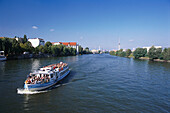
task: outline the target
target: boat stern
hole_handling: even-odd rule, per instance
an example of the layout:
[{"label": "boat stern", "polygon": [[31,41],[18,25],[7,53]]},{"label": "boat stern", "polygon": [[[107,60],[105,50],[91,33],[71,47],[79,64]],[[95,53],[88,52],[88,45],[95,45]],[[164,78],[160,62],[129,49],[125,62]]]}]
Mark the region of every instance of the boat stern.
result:
[{"label": "boat stern", "polygon": [[24,89],[27,89],[28,91],[28,85],[26,84],[24,84]]}]

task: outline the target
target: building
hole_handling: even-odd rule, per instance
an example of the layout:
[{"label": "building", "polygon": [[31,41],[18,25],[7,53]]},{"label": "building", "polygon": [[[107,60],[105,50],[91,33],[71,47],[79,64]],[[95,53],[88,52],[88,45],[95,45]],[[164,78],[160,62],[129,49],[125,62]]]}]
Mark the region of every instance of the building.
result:
[{"label": "building", "polygon": [[4,39],[6,37],[0,37],[0,39]]},{"label": "building", "polygon": [[94,49],[92,50],[91,50],[93,54],[98,54],[99,52],[99,50]]},{"label": "building", "polygon": [[37,46],[43,45],[44,46],[45,45],[45,41],[43,39],[39,38],[34,38],[32,39],[28,39],[29,43],[30,41],[32,45],[35,49]]},{"label": "building", "polygon": [[[152,46],[148,47],[142,47],[145,48],[147,49],[147,52],[149,52],[149,50]],[[153,46],[156,48],[162,48],[162,46]]]},{"label": "building", "polygon": [[64,46],[75,48],[77,52],[78,55],[79,53],[79,44],[76,42],[52,42],[53,45],[66,45]]}]

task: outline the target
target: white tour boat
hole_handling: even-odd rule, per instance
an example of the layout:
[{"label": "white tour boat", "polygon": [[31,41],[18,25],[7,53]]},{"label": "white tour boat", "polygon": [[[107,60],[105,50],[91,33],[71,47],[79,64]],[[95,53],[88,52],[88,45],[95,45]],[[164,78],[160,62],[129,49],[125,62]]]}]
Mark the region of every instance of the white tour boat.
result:
[{"label": "white tour boat", "polygon": [[55,64],[49,65],[39,69],[40,70],[34,71],[36,72],[30,73],[30,74],[26,80],[24,84],[24,89],[30,91],[37,91],[46,89],[54,85],[59,81],[66,77],[69,73],[70,71],[68,65],[68,64],[61,62],[57,64]]},{"label": "white tour boat", "polygon": [[4,51],[0,51],[0,61],[3,61],[7,59],[4,54]]}]

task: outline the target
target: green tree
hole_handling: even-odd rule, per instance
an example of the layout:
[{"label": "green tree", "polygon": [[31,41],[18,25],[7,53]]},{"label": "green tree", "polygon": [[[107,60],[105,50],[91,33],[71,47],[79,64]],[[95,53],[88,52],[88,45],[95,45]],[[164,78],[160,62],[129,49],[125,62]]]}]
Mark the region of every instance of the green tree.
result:
[{"label": "green tree", "polygon": [[39,52],[44,53],[45,53],[45,50],[43,45],[40,45],[39,48]]},{"label": "green tree", "polygon": [[127,49],[126,52],[126,57],[131,56],[129,55],[133,52],[129,49]]},{"label": "green tree", "polygon": [[170,48],[165,48],[163,51],[162,56],[163,54],[163,59],[166,60],[170,60]]},{"label": "green tree", "polygon": [[153,60],[153,59],[157,59],[160,58],[162,52],[162,48],[158,48],[156,49],[153,45],[149,50],[148,54],[149,58]]},{"label": "green tree", "polygon": [[35,49],[34,47],[34,52],[35,54],[39,54],[39,47],[38,45]]},{"label": "green tree", "polygon": [[80,45],[78,49],[79,49],[79,54],[83,54],[83,49]]},{"label": "green tree", "polygon": [[69,54],[69,49],[66,47],[64,47],[63,50],[63,54],[64,56],[68,56],[70,53]]},{"label": "green tree", "polygon": [[20,45],[22,49],[23,50],[21,51],[28,52],[32,53],[34,49],[32,46],[31,42],[27,41],[27,42],[23,44],[24,43],[20,43]]},{"label": "green tree", "polygon": [[113,51],[110,51],[110,55],[115,55],[117,54]]},{"label": "green tree", "polygon": [[145,56],[147,52],[145,48],[137,48],[133,53],[134,57],[137,59],[141,57],[145,57]]},{"label": "green tree", "polygon": [[85,49],[86,52],[89,52],[89,48],[87,46]]},{"label": "green tree", "polygon": [[126,56],[126,52],[122,51],[122,53],[121,51],[119,56],[121,57],[125,57]]},{"label": "green tree", "polygon": [[74,48],[70,48],[73,50],[71,52],[73,56],[75,56],[77,52],[78,51]]},{"label": "green tree", "polygon": [[5,55],[9,55],[11,53],[12,49],[12,43],[10,39],[6,37],[3,39],[2,40],[2,50],[4,51]]},{"label": "green tree", "polygon": [[19,43],[16,39],[13,39],[12,46],[12,54],[18,55],[22,53],[22,50]]},{"label": "green tree", "polygon": [[45,51],[45,53],[51,54],[52,53],[51,50],[52,43],[48,41],[49,42],[46,42],[44,47]]},{"label": "green tree", "polygon": [[23,43],[25,43],[29,40],[27,40],[27,37],[28,36],[24,35]]},{"label": "green tree", "polygon": [[0,51],[4,50],[2,48],[2,43],[3,43],[1,39],[0,40]]}]

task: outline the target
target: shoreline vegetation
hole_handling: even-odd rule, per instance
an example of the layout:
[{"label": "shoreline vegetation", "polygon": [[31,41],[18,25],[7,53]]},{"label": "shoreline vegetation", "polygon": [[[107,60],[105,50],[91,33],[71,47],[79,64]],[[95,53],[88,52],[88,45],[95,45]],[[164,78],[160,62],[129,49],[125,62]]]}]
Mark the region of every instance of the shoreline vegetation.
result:
[{"label": "shoreline vegetation", "polygon": [[[19,40],[17,42],[16,37],[17,39],[16,35],[14,38],[3,37],[5,38],[0,38],[0,51],[4,51],[5,55],[9,61],[9,59],[18,59],[35,58],[53,57],[69,56],[73,56],[77,55],[77,51],[75,48],[64,46],[66,45],[52,45],[52,43],[48,41],[47,41],[43,47],[43,45],[37,46],[35,49],[32,45],[31,42],[29,42],[26,35],[24,35],[23,41]],[[80,45],[79,47],[79,52],[78,54],[82,55],[83,54],[90,54],[92,53],[87,46],[84,50]]]},{"label": "shoreline vegetation", "polygon": [[170,48],[163,48],[165,49],[159,48],[155,48],[153,45],[149,50],[148,52],[146,48],[138,48],[133,52],[129,49],[128,49],[125,51],[122,50],[124,49],[121,49],[117,51],[110,51],[110,55],[118,56],[123,57],[125,57],[137,59],[148,60],[160,62],[169,62],[170,64]]}]

